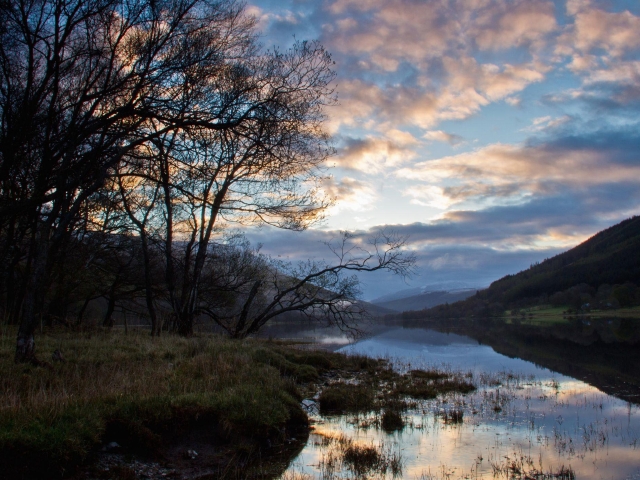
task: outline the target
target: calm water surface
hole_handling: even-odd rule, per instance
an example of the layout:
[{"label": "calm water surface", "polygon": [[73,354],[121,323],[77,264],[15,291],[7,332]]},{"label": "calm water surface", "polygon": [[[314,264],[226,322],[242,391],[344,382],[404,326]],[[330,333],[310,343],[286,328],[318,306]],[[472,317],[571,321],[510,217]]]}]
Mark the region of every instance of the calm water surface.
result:
[{"label": "calm water surface", "polygon": [[[420,479],[531,478],[531,472],[548,474],[544,478],[559,478],[552,475],[570,467],[577,479],[640,479],[640,409],[637,405],[612,397],[585,383],[537,366],[530,362],[504,356],[466,336],[440,333],[432,330],[397,328],[344,347],[340,351],[389,358],[398,370],[435,367],[471,373],[479,390],[466,396],[455,394],[424,402],[403,416],[407,425],[403,431],[388,434],[375,426],[375,415],[325,417],[312,413],[316,426],[305,448],[293,462],[282,479],[333,478],[354,478],[354,474],[336,460],[335,443],[327,440],[344,436],[359,444],[375,446],[388,457],[402,458],[402,472],[395,478]],[[441,413],[460,408],[464,413],[462,424],[446,424]],[[364,478],[394,478],[390,471],[369,473]]]}]

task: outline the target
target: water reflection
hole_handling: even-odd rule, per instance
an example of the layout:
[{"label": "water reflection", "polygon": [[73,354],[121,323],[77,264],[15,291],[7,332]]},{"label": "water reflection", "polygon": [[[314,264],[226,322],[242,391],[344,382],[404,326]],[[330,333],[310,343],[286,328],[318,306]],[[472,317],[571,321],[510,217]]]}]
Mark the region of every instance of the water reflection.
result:
[{"label": "water reflection", "polygon": [[526,374],[533,374],[542,378],[550,377],[553,373],[547,369],[541,368],[530,362],[515,358],[510,358],[495,352],[489,345],[482,345],[477,341],[467,336],[450,333],[442,333],[434,330],[399,328],[395,328],[376,336],[355,343],[340,350],[352,354],[362,354],[377,358],[387,358],[394,359],[398,365],[409,364],[414,368],[445,367],[455,370],[470,371],[477,373],[511,370]]},{"label": "water reflection", "polygon": [[499,319],[468,318],[454,320],[406,321],[403,326],[419,330],[426,326],[441,332],[457,333],[471,337],[508,357],[524,359],[574,378],[578,378],[606,392],[623,399],[638,403],[640,398],[640,323],[637,319],[621,318],[588,318],[573,317],[560,324],[548,324],[507,323]]},{"label": "water reflection", "polygon": [[357,338],[353,335],[342,332],[339,328],[331,326],[324,326],[315,321],[297,320],[299,321],[289,321],[273,322],[266,325],[259,332],[257,336],[261,338],[276,338],[282,340],[286,340],[306,342],[318,344],[327,349],[334,350],[354,342]]},{"label": "water reflection", "polygon": [[[317,417],[318,424],[308,443],[283,478],[353,478],[348,469],[335,462],[330,466],[332,443],[326,439],[343,437],[402,456],[402,478],[446,479],[465,478],[535,478],[533,474],[547,474],[536,478],[561,478],[554,476],[570,470],[579,479],[640,479],[640,409],[637,405],[615,398],[583,382],[517,358],[509,358],[467,336],[426,330],[396,328],[342,348],[346,352],[388,357],[400,369],[442,366],[454,370],[471,371],[479,390],[467,396],[455,394],[424,402],[405,414],[405,430],[389,434],[376,427],[375,415]],[[461,423],[445,422],[443,413],[454,408],[464,411]],[[392,472],[377,473],[377,478],[392,478]]]}]

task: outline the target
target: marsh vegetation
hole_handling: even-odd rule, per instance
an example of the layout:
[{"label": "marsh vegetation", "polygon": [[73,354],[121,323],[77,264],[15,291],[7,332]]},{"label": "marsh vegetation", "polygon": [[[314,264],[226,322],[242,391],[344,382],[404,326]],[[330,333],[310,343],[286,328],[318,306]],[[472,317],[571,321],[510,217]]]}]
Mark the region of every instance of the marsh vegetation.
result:
[{"label": "marsh vegetation", "polygon": [[[444,480],[468,478],[503,479],[618,479],[640,474],[637,458],[640,433],[640,409],[637,404],[619,400],[581,381],[538,367],[532,363],[498,354],[492,348],[460,335],[414,330],[391,330],[342,349],[353,354],[385,357],[400,377],[415,380],[429,378],[444,385],[456,378],[474,387],[440,392],[434,397],[400,395],[401,409],[385,408],[339,414],[318,411],[311,415],[315,427],[306,446],[282,479],[394,478]],[[344,437],[361,446],[377,449],[378,453],[396,452],[403,470],[373,469],[363,476],[353,472],[326,439]],[[401,421],[389,428],[388,411],[396,412]],[[395,390],[412,391],[405,386]]]},{"label": "marsh vegetation", "polygon": [[308,438],[308,421],[299,401],[324,372],[337,370],[355,372],[378,363],[367,359],[302,349],[267,341],[232,341],[213,335],[184,338],[172,335],[153,339],[144,331],[114,332],[105,329],[71,333],[47,328],[42,333],[41,356],[48,354],[49,362],[40,366],[13,363],[14,328],[3,326],[0,336],[0,463],[3,473],[14,478],[62,478],[73,474],[117,478],[134,462],[172,464],[174,474],[187,470],[201,476],[207,474],[220,478],[269,478],[277,474]]}]

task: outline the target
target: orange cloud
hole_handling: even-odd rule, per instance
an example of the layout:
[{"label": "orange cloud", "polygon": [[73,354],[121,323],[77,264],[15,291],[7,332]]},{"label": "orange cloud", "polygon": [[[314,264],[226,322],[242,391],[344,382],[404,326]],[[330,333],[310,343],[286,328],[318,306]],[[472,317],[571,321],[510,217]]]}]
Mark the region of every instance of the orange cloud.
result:
[{"label": "orange cloud", "polygon": [[402,178],[423,182],[423,186],[415,186],[406,190],[406,195],[412,197],[416,203],[441,208],[448,208],[455,204],[472,200],[477,208],[489,205],[505,205],[520,201],[534,194],[553,194],[559,188],[587,188],[602,184],[613,184],[640,177],[640,165],[633,163],[617,163],[613,167],[610,152],[584,149],[556,149],[546,146],[535,147],[499,144],[494,144],[478,150],[418,163],[398,170],[396,174]]},{"label": "orange cloud", "polygon": [[[348,78],[339,80],[341,106],[331,113],[331,129],[336,132],[342,125],[377,128],[368,121],[374,116],[379,124],[411,125],[427,129],[444,120],[461,120],[478,113],[482,107],[518,93],[532,83],[541,81],[550,67],[539,60],[538,52],[557,28],[552,2],[533,0],[513,2],[504,0],[440,2],[416,2],[408,0],[370,1],[336,0],[327,6],[332,20],[323,26],[323,39],[330,51],[339,52],[349,59],[356,59],[353,64],[339,66],[365,72],[378,72],[382,75],[402,71],[408,62],[415,71],[415,83],[381,83],[378,79]],[[475,49],[492,50],[513,47],[529,48],[531,60],[518,63],[480,63],[474,57]]]},{"label": "orange cloud", "polygon": [[371,137],[364,139],[357,139],[348,141],[346,146],[339,152],[337,159],[337,165],[343,168],[362,171],[368,173],[380,173],[386,168],[399,165],[415,158],[416,154],[410,147],[414,143],[402,143],[409,140],[392,131],[392,136],[400,137],[400,142],[384,138],[377,138]]},{"label": "orange cloud", "polygon": [[371,186],[364,182],[348,177],[344,177],[337,181],[333,178],[328,178],[322,183],[322,188],[329,197],[333,199],[335,203],[330,209],[329,214],[335,214],[342,210],[361,211],[370,209],[377,197],[377,193]]},{"label": "orange cloud", "polygon": [[480,48],[488,50],[507,49],[515,46],[532,45],[539,47],[547,35],[553,32],[558,28],[555,17],[554,6],[552,2],[531,1],[526,0],[518,2],[514,6],[513,2],[494,2],[491,7],[483,10],[474,24],[475,28],[471,29],[471,34]]}]

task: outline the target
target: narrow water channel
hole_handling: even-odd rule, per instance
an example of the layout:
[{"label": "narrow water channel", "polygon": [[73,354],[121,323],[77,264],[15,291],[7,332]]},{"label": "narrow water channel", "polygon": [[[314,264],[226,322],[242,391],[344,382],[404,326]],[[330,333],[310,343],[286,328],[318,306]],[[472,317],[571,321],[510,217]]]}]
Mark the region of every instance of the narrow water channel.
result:
[{"label": "narrow water channel", "polygon": [[[452,394],[419,403],[404,413],[405,429],[388,434],[380,428],[377,414],[322,416],[308,403],[316,427],[307,444],[282,477],[286,480],[348,478],[458,479],[494,478],[517,479],[640,479],[640,408],[637,404],[615,398],[582,381],[557,373],[524,360],[505,356],[467,336],[437,332],[433,330],[394,328],[370,338],[342,347],[341,351],[389,359],[398,370],[439,368],[467,373],[478,389],[469,395]],[[375,447],[380,456],[377,469],[356,472],[341,456],[339,445],[346,443]],[[450,422],[449,411],[463,412],[462,417]]]}]

